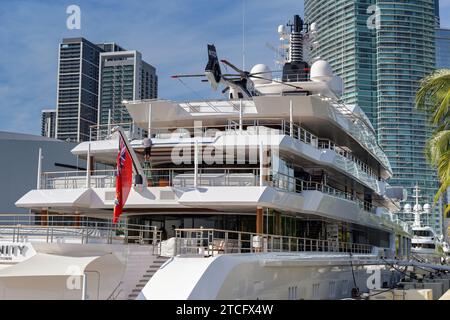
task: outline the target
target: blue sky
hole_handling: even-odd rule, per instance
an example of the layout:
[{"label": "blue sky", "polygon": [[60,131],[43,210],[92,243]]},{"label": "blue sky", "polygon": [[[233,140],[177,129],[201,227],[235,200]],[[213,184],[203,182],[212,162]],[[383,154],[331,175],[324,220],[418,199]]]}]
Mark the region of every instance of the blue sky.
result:
[{"label": "blue sky", "polygon": [[[58,44],[62,38],[82,36],[93,42],[115,42],[128,49],[141,51],[144,59],[156,67],[160,79],[159,97],[174,99],[185,99],[211,96],[209,87],[195,80],[189,80],[187,84],[198,93],[188,89],[175,80],[170,79],[170,75],[178,73],[201,73],[206,63],[206,43],[215,43],[221,57],[242,65],[242,33],[243,1],[245,1],[246,13],[245,35],[246,39],[246,65],[250,67],[258,62],[274,66],[274,53],[266,47],[266,42],[277,44],[276,26],[286,23],[295,13],[303,14],[303,0],[93,0],[73,0],[69,1],[43,0],[0,0],[0,113],[0,130],[40,134],[40,110],[46,108],[55,108]],[[66,8],[72,4],[80,5],[82,15],[81,30],[67,30],[66,25]],[[442,25],[450,27],[446,22],[450,17],[450,0],[441,0]]]}]

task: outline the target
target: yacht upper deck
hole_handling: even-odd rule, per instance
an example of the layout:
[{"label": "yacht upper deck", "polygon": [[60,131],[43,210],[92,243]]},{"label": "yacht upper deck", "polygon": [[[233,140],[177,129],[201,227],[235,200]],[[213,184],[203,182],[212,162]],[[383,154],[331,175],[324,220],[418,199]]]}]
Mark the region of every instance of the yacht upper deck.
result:
[{"label": "yacht upper deck", "polygon": [[[317,96],[258,96],[250,100],[210,100],[182,103],[165,100],[148,100],[128,102],[126,106],[133,120],[134,125],[144,130],[155,132],[162,128],[192,128],[195,122],[201,121],[201,126],[223,126],[228,125],[230,121],[240,122],[247,121],[257,121],[263,119],[277,119],[299,124],[305,129],[315,133],[315,135],[329,139],[352,150],[363,158],[369,158],[373,161],[378,162],[383,169],[391,177],[392,171],[389,161],[377,142],[373,128],[364,113],[357,112],[338,102],[325,97]],[[93,128],[92,139],[104,138],[103,132],[107,132],[107,125],[100,128]]]}]

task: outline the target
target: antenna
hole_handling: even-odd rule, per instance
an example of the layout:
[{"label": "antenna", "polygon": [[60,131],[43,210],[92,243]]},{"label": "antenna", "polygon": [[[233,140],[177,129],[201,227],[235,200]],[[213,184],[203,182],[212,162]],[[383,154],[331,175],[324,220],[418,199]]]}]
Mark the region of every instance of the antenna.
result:
[{"label": "antenna", "polygon": [[415,203],[418,209],[419,201],[419,194],[420,190],[418,184],[416,184],[414,191],[414,195]]},{"label": "antenna", "polygon": [[242,70],[245,70],[245,18],[246,8],[245,1],[247,0],[242,0],[242,5],[243,3],[242,10]]},{"label": "antenna", "polygon": [[419,227],[421,226],[421,220],[420,216],[421,212],[419,205],[419,186],[416,184],[414,191],[415,205],[413,209],[414,215],[414,226]]}]

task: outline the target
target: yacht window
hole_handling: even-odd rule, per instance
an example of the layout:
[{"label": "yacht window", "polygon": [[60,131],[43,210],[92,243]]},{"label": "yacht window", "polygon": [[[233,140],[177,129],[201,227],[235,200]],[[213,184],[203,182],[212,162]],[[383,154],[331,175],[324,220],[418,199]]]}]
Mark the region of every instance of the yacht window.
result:
[{"label": "yacht window", "polygon": [[435,249],[435,244],[429,244],[423,243],[425,244],[414,244],[413,246],[414,248],[423,249]]},{"label": "yacht window", "polygon": [[415,236],[424,237],[431,237],[433,236],[431,232],[428,230],[415,230],[414,233]]}]

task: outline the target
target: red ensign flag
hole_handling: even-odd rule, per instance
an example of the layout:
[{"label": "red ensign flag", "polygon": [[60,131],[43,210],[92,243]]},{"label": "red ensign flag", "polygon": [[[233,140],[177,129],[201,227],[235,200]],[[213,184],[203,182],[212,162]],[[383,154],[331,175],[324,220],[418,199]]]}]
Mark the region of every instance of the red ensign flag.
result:
[{"label": "red ensign flag", "polygon": [[128,151],[124,141],[122,135],[120,135],[119,142],[119,152],[117,158],[116,186],[116,196],[114,210],[113,222],[115,225],[118,221],[128,197],[132,184],[132,178],[133,174],[132,165],[132,159],[130,154]]}]

